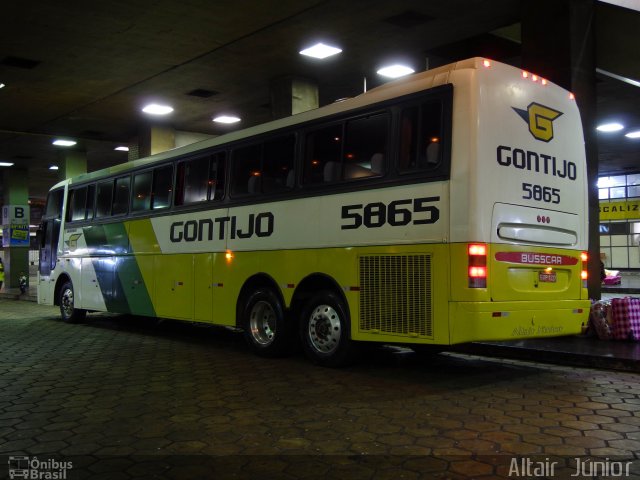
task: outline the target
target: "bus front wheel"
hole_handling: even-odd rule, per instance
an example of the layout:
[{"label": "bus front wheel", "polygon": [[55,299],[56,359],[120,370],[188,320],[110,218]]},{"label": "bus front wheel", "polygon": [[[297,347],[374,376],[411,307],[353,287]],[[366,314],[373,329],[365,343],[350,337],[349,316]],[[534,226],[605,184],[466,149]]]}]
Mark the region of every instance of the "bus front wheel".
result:
[{"label": "bus front wheel", "polygon": [[302,321],[300,323],[300,333],[303,350],[310,360],[319,365],[329,367],[336,367],[346,365],[353,359],[354,347],[353,343],[350,339],[349,317],[343,300],[337,295],[329,290],[317,294],[308,301],[303,311]]},{"label": "bus front wheel", "polygon": [[243,313],[243,329],[245,340],[253,351],[259,355],[267,357],[273,357],[282,356],[288,353],[291,343],[290,327],[286,323],[282,305],[277,295],[269,288],[255,290],[247,299]]},{"label": "bus front wheel", "polygon": [[66,322],[71,323],[75,323],[83,321],[86,316],[86,310],[75,308],[75,298],[73,285],[69,280],[62,285],[59,297],[59,305],[62,319]]}]

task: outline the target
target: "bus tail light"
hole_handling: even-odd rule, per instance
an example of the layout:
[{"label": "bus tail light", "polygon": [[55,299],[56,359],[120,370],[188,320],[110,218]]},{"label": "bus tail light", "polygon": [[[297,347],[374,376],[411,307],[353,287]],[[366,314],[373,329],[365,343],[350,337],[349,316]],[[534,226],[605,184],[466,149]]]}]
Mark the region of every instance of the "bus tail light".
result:
[{"label": "bus tail light", "polygon": [[581,273],[582,287],[587,289],[588,269],[587,271],[588,257],[588,253],[583,251],[581,254]]},{"label": "bus tail light", "polygon": [[468,284],[469,288],[486,288],[487,284],[487,244],[468,244]]}]

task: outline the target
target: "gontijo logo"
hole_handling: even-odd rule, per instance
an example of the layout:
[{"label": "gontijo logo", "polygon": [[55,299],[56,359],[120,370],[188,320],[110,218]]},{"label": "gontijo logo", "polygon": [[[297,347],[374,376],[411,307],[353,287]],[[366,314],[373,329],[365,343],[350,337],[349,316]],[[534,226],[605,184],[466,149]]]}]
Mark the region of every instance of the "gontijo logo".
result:
[{"label": "gontijo logo", "polygon": [[549,107],[533,102],[524,110],[512,107],[515,112],[528,124],[530,133],[537,139],[548,143],[554,137],[553,126],[553,121],[563,114],[563,113]]}]

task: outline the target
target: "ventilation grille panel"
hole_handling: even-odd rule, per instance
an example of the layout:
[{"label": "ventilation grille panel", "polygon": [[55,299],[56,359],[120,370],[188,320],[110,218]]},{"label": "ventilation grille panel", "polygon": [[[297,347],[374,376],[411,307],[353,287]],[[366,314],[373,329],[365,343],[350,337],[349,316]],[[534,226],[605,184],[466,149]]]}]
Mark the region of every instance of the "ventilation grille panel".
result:
[{"label": "ventilation grille panel", "polygon": [[426,337],[433,337],[432,313],[432,298],[431,255],[376,255],[360,257],[360,330],[412,336],[418,335]]}]

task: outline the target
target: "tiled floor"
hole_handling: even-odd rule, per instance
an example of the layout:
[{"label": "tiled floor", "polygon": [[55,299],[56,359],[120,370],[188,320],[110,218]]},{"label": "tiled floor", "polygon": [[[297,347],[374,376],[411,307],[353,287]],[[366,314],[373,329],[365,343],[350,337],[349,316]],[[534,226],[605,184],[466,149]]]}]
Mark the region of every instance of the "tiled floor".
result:
[{"label": "tiled floor", "polygon": [[246,349],[239,335],[212,327],[92,313],[87,324],[71,325],[60,322],[56,308],[0,299],[0,456],[0,476],[8,475],[12,457],[27,456],[73,463],[68,479],[167,478],[314,479],[513,478],[513,461],[558,461],[555,478],[572,478],[576,457],[590,456],[631,463],[631,478],[640,478],[640,378],[637,374],[458,354],[442,354],[427,358],[390,347],[367,352],[355,366],[339,370],[314,367],[300,356],[275,360],[256,358]]}]

